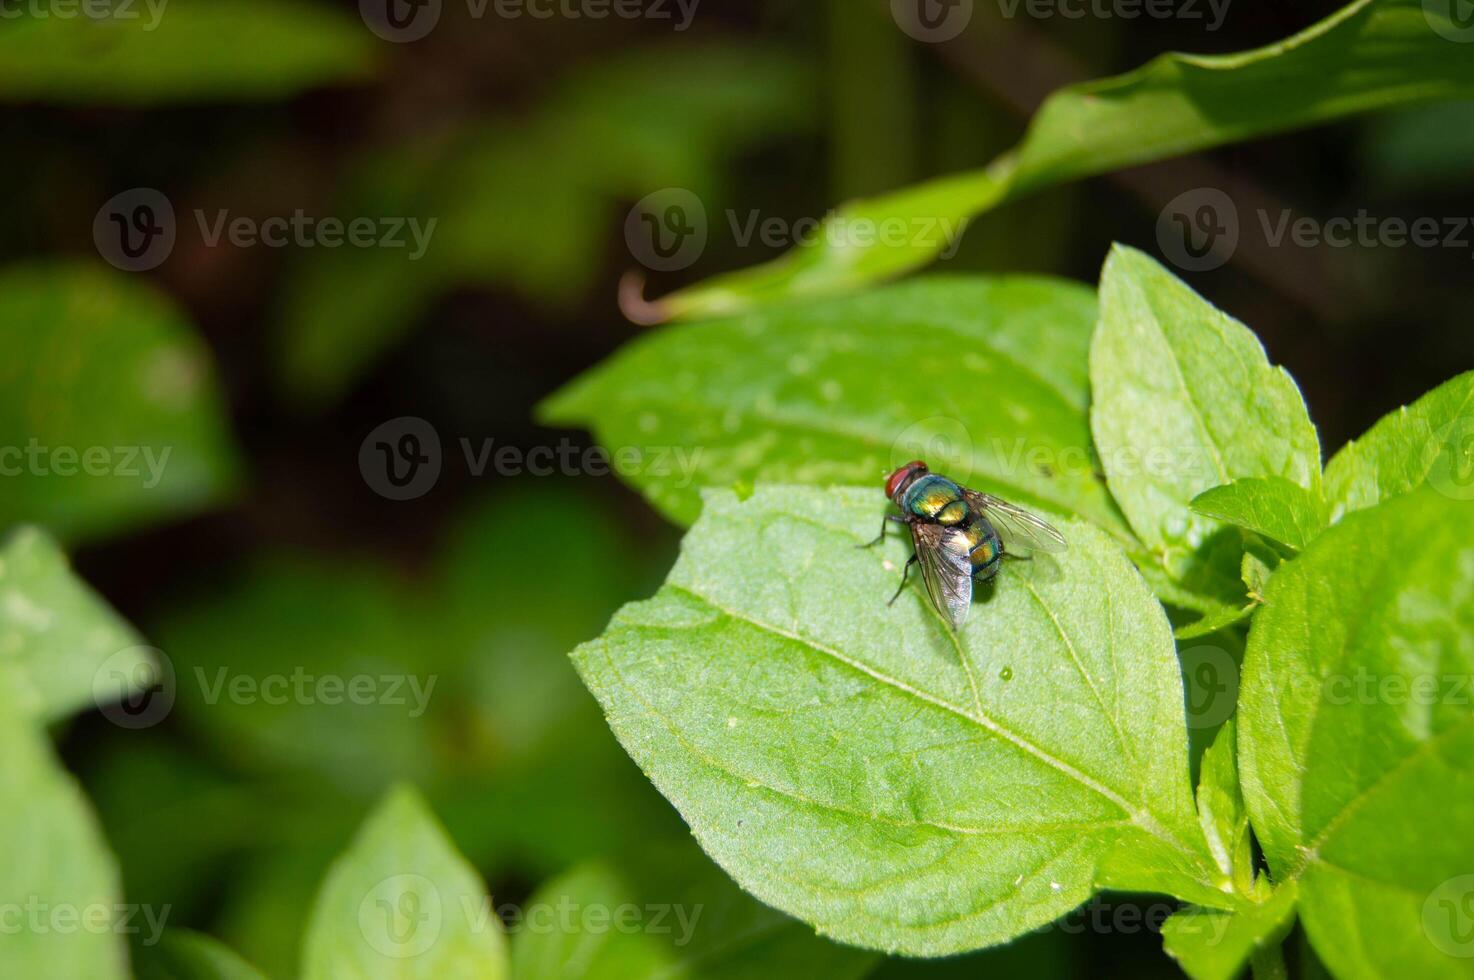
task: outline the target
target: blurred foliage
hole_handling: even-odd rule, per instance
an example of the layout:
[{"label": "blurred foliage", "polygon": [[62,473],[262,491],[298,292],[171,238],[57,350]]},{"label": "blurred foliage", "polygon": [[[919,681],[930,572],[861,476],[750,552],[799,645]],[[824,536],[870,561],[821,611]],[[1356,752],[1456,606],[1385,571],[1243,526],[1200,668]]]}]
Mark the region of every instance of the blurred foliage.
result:
[{"label": "blurred foliage", "polygon": [[276,99],[322,83],[365,79],[376,54],[372,39],[350,15],[319,4],[273,0],[218,0],[179,2],[164,0],[109,0],[71,4],[69,16],[63,4],[41,17],[9,12],[0,36],[0,100],[92,105],[131,105]]},{"label": "blurred foliage", "polygon": [[99,537],[215,503],[233,487],[238,467],[215,374],[204,347],[173,302],[135,279],[100,265],[58,264],[11,268],[0,274],[0,321],[6,325],[7,356],[0,366],[0,441],[5,479],[0,480],[0,517],[7,523],[36,522],[68,540]]},{"label": "blurred foliage", "polygon": [[683,187],[714,204],[723,199],[726,167],[755,143],[812,126],[812,75],[799,60],[776,52],[707,45],[668,46],[629,54],[572,75],[523,118],[480,123],[369,154],[350,165],[343,213],[423,217],[437,222],[429,247],[421,260],[387,248],[314,252],[289,282],[282,307],[283,372],[291,394],[313,404],[332,399],[412,326],[431,298],[453,286],[470,282],[503,285],[543,307],[567,313],[584,296],[603,263],[607,231],[627,204],[660,187]]}]

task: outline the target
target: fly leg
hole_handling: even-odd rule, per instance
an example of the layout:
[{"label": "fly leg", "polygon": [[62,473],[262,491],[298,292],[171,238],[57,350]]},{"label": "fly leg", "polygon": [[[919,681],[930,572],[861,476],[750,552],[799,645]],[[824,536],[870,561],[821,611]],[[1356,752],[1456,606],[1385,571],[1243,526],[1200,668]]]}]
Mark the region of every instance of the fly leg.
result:
[{"label": "fly leg", "polygon": [[877,538],[865,544],[855,546],[861,549],[868,549],[880,543],[885,539],[889,522],[901,523],[903,524],[907,523],[905,518],[894,515],[887,515],[883,518],[881,531]]},{"label": "fly leg", "polygon": [[888,602],[888,606],[894,603],[901,593],[906,584],[910,567],[918,561],[916,556],[912,555],[907,562],[903,571],[903,578],[896,592]]}]

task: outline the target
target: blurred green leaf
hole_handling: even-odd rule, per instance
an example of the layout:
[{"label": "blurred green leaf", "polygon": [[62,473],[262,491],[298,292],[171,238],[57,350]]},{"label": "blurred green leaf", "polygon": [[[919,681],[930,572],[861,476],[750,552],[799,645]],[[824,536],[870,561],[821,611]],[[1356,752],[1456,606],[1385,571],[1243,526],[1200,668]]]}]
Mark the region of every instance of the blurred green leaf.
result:
[{"label": "blurred green leaf", "polygon": [[1337,976],[1466,976],[1468,945],[1458,918],[1474,890],[1474,838],[1450,829],[1474,824],[1474,720],[1468,708],[1468,680],[1474,673],[1474,532],[1469,505],[1424,488],[1344,518],[1274,574],[1250,635],[1241,690],[1239,748],[1245,795],[1255,832],[1277,883],[1299,878],[1300,917],[1317,952]]},{"label": "blurred green leaf", "polygon": [[14,530],[0,546],[0,674],[6,675],[13,695],[26,711],[48,722],[62,719],[86,707],[110,704],[148,688],[158,676],[157,664],[134,630],[74,573],[67,558],[54,541],[39,529],[27,527]]},{"label": "blurred green leaf", "polygon": [[1419,107],[1381,114],[1368,122],[1363,135],[1362,166],[1375,186],[1405,195],[1421,192],[1459,192],[1466,188],[1474,174],[1474,102],[1460,101]]},{"label": "blurred green leaf", "polygon": [[1331,504],[1331,520],[1338,521],[1346,514],[1413,490],[1428,481],[1441,491],[1465,499],[1474,496],[1474,372],[1466,372],[1437,387],[1410,406],[1403,407],[1383,417],[1361,437],[1346,444],[1327,464],[1325,475],[1327,497]]},{"label": "blurred green leaf", "polygon": [[[985,169],[944,177],[881,197],[847,204],[830,224],[831,231],[849,224],[955,226],[1013,197],[1047,185],[1394,105],[1468,96],[1474,89],[1474,59],[1449,37],[1459,32],[1447,13],[1419,0],[1360,0],[1287,40],[1248,52],[1216,56],[1165,54],[1128,74],[1066,87],[1044,101],[1021,144]],[[853,289],[924,266],[950,244],[946,236],[911,235],[902,243],[859,244],[853,236],[824,234],[775,261],[711,279],[663,298],[657,306],[669,317],[691,318],[718,315],[793,296]]]},{"label": "blurred green leaf", "polygon": [[617,470],[667,516],[684,524],[696,519],[702,488],[759,482],[873,485],[877,501],[885,473],[911,458],[922,458],[959,481],[1050,511],[1081,514],[1126,540],[1130,536],[1094,471],[1085,408],[1088,399],[1087,352],[1096,307],[1088,289],[1065,281],[1030,277],[974,278],[934,277],[850,298],[801,304],[718,322],[664,329],[629,346],[543,403],[539,416],[552,424],[589,426],[612,454]]},{"label": "blurred green leaf", "polygon": [[1318,496],[1301,486],[1279,476],[1247,477],[1202,492],[1191,500],[1191,509],[1198,514],[1246,529],[1300,551],[1323,530],[1327,524],[1326,505]]},{"label": "blurred green leaf", "polygon": [[138,956],[137,980],[266,980],[262,974],[220,942],[206,935],[185,930],[169,930],[158,945],[140,949]]},{"label": "blurred green leaf", "polygon": [[745,889],[843,942],[914,955],[945,955],[1003,942],[1072,910],[1099,886],[1166,892],[1210,904],[1230,903],[1225,875],[1215,869],[1191,802],[1180,671],[1163,611],[1110,538],[1081,521],[1065,525],[1070,551],[1009,568],[959,635],[952,635],[917,588],[886,606],[907,550],[895,537],[880,551],[855,547],[872,537],[884,503],[878,491],[760,486],[748,500],[713,490],[666,584],[654,599],[624,607],[601,638],[574,651],[575,662],[624,746],[687,820],[701,844]]},{"label": "blurred green leaf", "polygon": [[317,85],[364,79],[371,66],[375,40],[358,19],[323,4],[280,0],[213,0],[207,3],[170,3],[166,0],[110,1],[105,16],[90,16],[94,3],[71,6],[72,16],[65,16],[61,4],[36,17],[12,11],[0,36],[0,95],[6,101],[37,101],[70,104],[147,105],[187,102],[229,102],[278,99]]},{"label": "blurred green leaf", "polygon": [[339,980],[348,976],[371,980],[503,980],[508,974],[506,945],[482,881],[458,853],[415,790],[403,787],[393,790],[365,822],[351,847],[334,865],[323,884],[310,922],[303,958],[302,980]]},{"label": "blurred green leaf", "polygon": [[1244,594],[1239,572],[1242,550],[1235,531],[1225,543],[1222,524],[1194,512],[1190,502],[1204,491],[1247,477],[1283,477],[1320,497],[1321,474],[1318,438],[1293,379],[1282,368],[1272,367],[1254,333],[1195,294],[1186,284],[1141,252],[1116,245],[1101,272],[1101,313],[1090,354],[1092,389],[1091,425],[1110,489],[1151,558],[1189,590],[1225,600]]},{"label": "blurred green leaf", "polygon": [[404,334],[433,297],[465,282],[505,286],[541,306],[562,312],[575,308],[605,269],[610,226],[631,202],[665,187],[687,188],[712,206],[720,199],[730,158],[755,143],[809,126],[811,75],[800,60],[761,48],[682,44],[637,51],[570,74],[527,120],[477,123],[465,130],[367,156],[346,179],[345,213],[416,216],[437,221],[423,258],[410,262],[405,251],[385,249],[316,250],[297,268],[282,306],[281,353],[285,381],[293,396],[318,403],[330,402]]},{"label": "blurred green leaf", "polygon": [[0,273],[0,322],[7,324],[7,356],[0,368],[0,514],[0,525],[34,521],[66,540],[100,537],[200,509],[218,501],[234,482],[236,466],[223,403],[207,352],[175,305],[139,280],[92,264],[56,264],[10,268]]},{"label": "blurred green leaf", "polygon": [[639,873],[630,874],[606,862],[587,863],[539,887],[511,922],[513,976],[518,980],[650,980],[674,976],[696,980],[767,980],[774,977],[803,976],[856,980],[870,971],[875,955],[819,939],[810,928],[758,903],[692,847],[660,853],[641,852]]},{"label": "blurred green leaf", "polygon": [[1273,948],[1282,942],[1294,923],[1297,891],[1295,881],[1291,880],[1258,903],[1247,903],[1234,912],[1188,906],[1176,913],[1164,923],[1162,930],[1165,949],[1193,980],[1233,980],[1241,975],[1256,950]]},{"label": "blurred green leaf", "polygon": [[[141,911],[124,909],[118,872],[87,801],[70,775],[59,766],[40,726],[11,691],[7,676],[0,675],[0,908],[6,909],[5,936],[0,945],[0,976],[19,978],[64,977],[94,980],[128,980],[127,947],[122,927],[125,923],[146,930]],[[167,909],[144,909],[151,917],[167,916]]]}]

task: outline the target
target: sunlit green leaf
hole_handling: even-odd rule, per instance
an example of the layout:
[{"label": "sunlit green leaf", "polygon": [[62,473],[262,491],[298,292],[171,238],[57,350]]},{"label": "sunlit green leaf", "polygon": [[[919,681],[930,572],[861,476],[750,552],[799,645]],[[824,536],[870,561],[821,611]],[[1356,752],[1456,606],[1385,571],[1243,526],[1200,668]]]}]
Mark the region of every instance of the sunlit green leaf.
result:
[{"label": "sunlit green leaf", "polygon": [[1467,906],[1474,891],[1474,837],[1449,830],[1474,823],[1474,719],[1470,711],[1469,677],[1474,676],[1474,528],[1468,505],[1424,488],[1346,518],[1275,572],[1250,635],[1241,693],[1239,746],[1245,796],[1255,831],[1277,882],[1300,878],[1300,915],[1316,951],[1338,976],[1467,976]]},{"label": "sunlit green leaf", "polygon": [[0,374],[0,525],[34,521],[65,539],[96,537],[197,510],[216,501],[231,487],[236,469],[221,400],[207,353],[175,306],[142,282],[106,268],[81,264],[13,267],[0,274],[0,321],[6,325],[6,354]]},{"label": "sunlit green leaf", "polygon": [[1291,880],[1284,886],[1276,889],[1261,902],[1246,903],[1234,911],[1190,907],[1177,912],[1164,924],[1162,932],[1165,949],[1193,980],[1232,980],[1241,975],[1256,950],[1273,948],[1282,941],[1295,921],[1296,882]]},{"label": "sunlit green leaf", "polygon": [[12,9],[0,34],[0,97],[7,101],[39,101],[75,104],[146,105],[161,103],[274,99],[323,83],[363,79],[371,65],[375,40],[356,17],[323,5],[282,0],[212,0],[208,3],[171,3],[166,0],[110,1],[105,17],[89,14],[98,4],[75,4],[69,17],[60,4],[41,16],[28,16]]},{"label": "sunlit green leaf", "polygon": [[502,980],[509,975],[505,941],[483,883],[456,850],[416,792],[401,787],[391,792],[366,821],[349,850],[335,863],[323,885],[309,924],[302,972],[303,980],[337,980],[348,976],[372,980]]},{"label": "sunlit green leaf", "polygon": [[1189,287],[1143,253],[1117,245],[1102,271],[1100,320],[1091,346],[1092,430],[1112,494],[1150,554],[1191,591],[1222,597],[1241,595],[1239,535],[1195,511],[1191,501],[1206,490],[1248,477],[1282,477],[1305,489],[1313,498],[1320,496],[1321,476],[1318,438],[1295,383],[1283,369],[1271,366],[1258,340],[1247,328],[1201,299]]},{"label": "sunlit green leaf", "polygon": [[1474,371],[1451,379],[1413,403],[1384,416],[1370,430],[1335,453],[1325,469],[1326,495],[1332,506],[1331,520],[1338,520],[1348,512],[1372,506],[1384,499],[1405,493],[1427,482],[1446,494],[1462,499],[1474,499]]},{"label": "sunlit green leaf", "polygon": [[1192,499],[1191,507],[1196,513],[1249,530],[1298,550],[1302,549],[1323,530],[1327,521],[1325,504],[1312,492],[1279,476],[1263,477],[1247,477],[1207,490]]},{"label": "sunlit green leaf", "polygon": [[[5,675],[0,675],[0,908],[5,910],[4,937],[0,944],[0,975],[7,977],[85,977],[91,980],[126,980],[129,976],[121,890],[117,869],[90,808],[78,786],[55,759],[41,727],[16,698]],[[156,922],[167,910],[147,909]]]},{"label": "sunlit green leaf", "polygon": [[1228,902],[1228,881],[1214,867],[1191,801],[1180,670],[1162,610],[1110,538],[1082,521],[1067,522],[1068,553],[1007,567],[955,638],[916,587],[887,607],[907,550],[898,540],[869,552],[855,547],[872,536],[885,500],[878,490],[761,486],[743,503],[732,493],[712,492],[667,583],[653,600],[625,607],[601,638],[576,650],[575,661],[625,747],[686,819],[705,849],[749,891],[843,942],[915,954],[941,955],[999,943],[1060,916],[1090,895],[1098,879],[1115,887],[1164,891],[1211,904]]},{"label": "sunlit green leaf", "polygon": [[0,545],[0,674],[9,675],[11,689],[29,712],[49,721],[62,719],[87,706],[110,704],[147,687],[157,676],[157,666],[133,629],[73,573],[66,556],[53,540],[37,528],[19,528]]},{"label": "sunlit green leaf", "polygon": [[910,459],[925,458],[938,472],[1021,503],[1086,517],[1124,538],[1130,538],[1094,470],[1084,409],[1087,402],[1086,354],[1096,306],[1088,290],[1065,281],[1025,277],[977,278],[936,277],[850,298],[796,305],[708,324],[667,328],[630,346],[544,403],[540,415],[556,424],[590,426],[612,454],[617,469],[669,517],[688,524],[699,512],[701,488],[759,482],[882,485],[886,472]]}]

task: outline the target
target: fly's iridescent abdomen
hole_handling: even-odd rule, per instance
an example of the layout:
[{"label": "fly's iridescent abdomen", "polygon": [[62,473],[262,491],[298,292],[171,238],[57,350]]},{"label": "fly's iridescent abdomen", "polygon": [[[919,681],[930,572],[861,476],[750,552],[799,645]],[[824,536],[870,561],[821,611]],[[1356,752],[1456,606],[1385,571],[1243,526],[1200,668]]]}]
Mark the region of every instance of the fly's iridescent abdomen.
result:
[{"label": "fly's iridescent abdomen", "polygon": [[996,574],[1000,566],[1003,552],[1001,541],[996,529],[984,517],[976,516],[955,530],[966,537],[973,576],[980,581],[987,581]]},{"label": "fly's iridescent abdomen", "polygon": [[911,516],[946,526],[961,524],[970,516],[970,510],[959,485],[947,478],[936,474],[928,474],[915,480],[906,488],[899,503],[902,510]]}]

